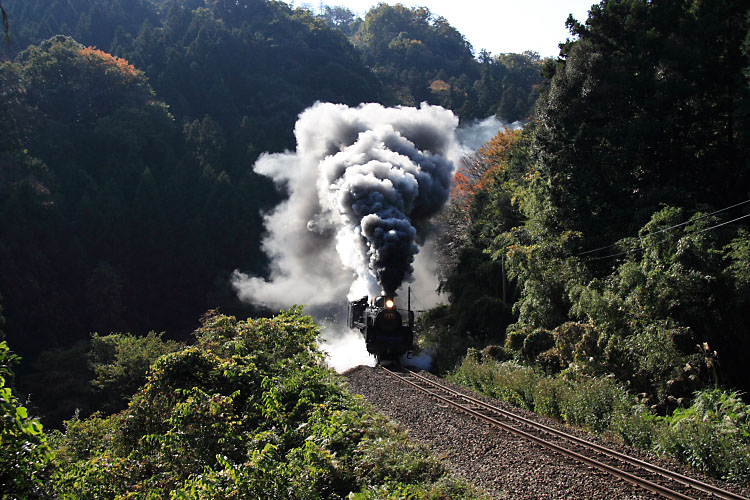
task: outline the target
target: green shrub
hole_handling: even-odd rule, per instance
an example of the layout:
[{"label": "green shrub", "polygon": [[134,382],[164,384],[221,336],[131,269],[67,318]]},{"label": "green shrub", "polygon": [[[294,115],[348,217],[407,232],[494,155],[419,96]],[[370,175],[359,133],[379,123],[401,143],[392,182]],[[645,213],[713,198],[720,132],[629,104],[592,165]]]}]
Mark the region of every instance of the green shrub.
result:
[{"label": "green shrub", "polygon": [[512,352],[510,352],[503,347],[498,345],[490,345],[485,347],[481,351],[482,359],[489,359],[502,362],[503,361],[508,361],[513,359],[514,355]]},{"label": "green shrub", "polygon": [[716,389],[696,393],[693,403],[689,408],[675,410],[672,416],[665,418],[667,424],[657,435],[655,446],[658,452],[674,456],[707,474],[731,480],[747,482],[750,478],[750,405],[745,404],[738,393]]},{"label": "green shrub", "polygon": [[697,392],[690,408],[679,408],[669,417],[658,417],[643,404],[634,404],[634,398],[612,377],[592,377],[570,370],[556,376],[543,376],[533,369],[513,362],[497,362],[478,355],[478,351],[470,351],[464,360],[450,375],[449,379],[488,395],[553,418],[559,418],[567,424],[586,428],[597,433],[608,433],[627,444],[674,457],[709,475],[745,483],[750,480],[750,405],[744,403],[739,393],[716,390]]},{"label": "green shrub", "polygon": [[5,382],[13,377],[12,366],[20,359],[10,351],[7,343],[3,341],[0,345],[0,484],[2,488],[0,499],[37,498],[43,489],[46,469],[50,459],[50,452],[42,426],[37,419],[29,416],[27,408],[21,405],[10,387]]},{"label": "green shrub", "polygon": [[562,395],[570,391],[570,382],[561,378],[543,377],[538,380],[534,394],[534,411],[541,414],[557,419],[561,419],[561,401]]},{"label": "green shrub", "polygon": [[523,348],[528,332],[524,330],[518,331],[513,331],[507,334],[505,345],[505,348],[511,351],[520,352]]},{"label": "green shrub", "polygon": [[417,485],[397,482],[388,482],[380,486],[369,488],[358,493],[354,493],[349,496],[348,500],[400,500],[404,499],[417,500],[443,500],[483,498],[488,498],[480,493],[478,489],[447,476],[443,476],[434,483],[421,484]]},{"label": "green shrub", "polygon": [[552,375],[558,373],[562,370],[565,363],[561,356],[557,347],[554,347],[543,352],[536,357],[536,364],[545,374]]},{"label": "green shrub", "polygon": [[103,405],[106,410],[115,411],[124,409],[128,401],[146,381],[147,372],[152,363],[164,354],[181,349],[183,345],[174,341],[162,340],[162,334],[151,332],[145,336],[137,336],[127,333],[115,333],[103,336],[94,333],[91,338],[89,358],[91,366],[95,374],[95,378],[92,382],[92,386],[105,396]]},{"label": "green shrub", "polygon": [[402,439],[394,439],[390,437],[380,437],[375,439],[364,439],[357,448],[362,457],[358,461],[358,472],[363,482],[368,486],[372,486],[389,482],[395,482],[409,484],[425,481],[432,482],[443,476],[444,468],[423,449],[417,448]]},{"label": "green shrub", "polygon": [[209,500],[217,498],[344,499],[353,491],[367,499],[373,491],[387,498],[405,491],[414,498],[440,498],[445,491],[458,491],[463,499],[478,497],[461,482],[442,482],[447,471],[427,451],[410,444],[360,400],[345,392],[339,379],[326,367],[316,346],[317,326],[297,308],[268,319],[239,321],[229,316],[208,314],[196,332],[197,345],[163,355],[151,366],[147,380],[121,414],[70,421],[64,433],[55,438],[57,472],[54,479],[54,495],[62,499],[111,498],[121,500],[136,498]]},{"label": "green shrub", "polygon": [[521,353],[527,360],[531,361],[535,360],[538,355],[551,348],[555,345],[555,341],[550,331],[542,329],[535,330],[524,339]]},{"label": "green shrub", "polygon": [[609,429],[612,418],[616,413],[629,405],[629,398],[625,390],[610,377],[602,378],[586,378],[571,385],[569,390],[563,393],[561,403],[561,414],[564,421],[571,425],[586,427],[596,432],[603,432]]},{"label": "green shrub", "polygon": [[592,329],[591,325],[573,322],[567,322],[553,329],[553,335],[561,357],[567,364],[573,364],[576,360],[576,354],[581,350],[579,346],[583,337],[590,333]]},{"label": "green shrub", "polygon": [[629,408],[624,408],[613,416],[610,429],[614,435],[618,436],[625,444],[644,449],[651,449],[657,432],[661,423],[660,418],[650,412],[648,408],[643,405],[639,404]]},{"label": "green shrub", "polygon": [[534,397],[535,387],[540,375],[533,369],[511,361],[505,362],[488,361],[483,363],[474,356],[467,356],[462,363],[448,376],[452,381],[474,388],[480,392],[530,410],[534,410]]}]

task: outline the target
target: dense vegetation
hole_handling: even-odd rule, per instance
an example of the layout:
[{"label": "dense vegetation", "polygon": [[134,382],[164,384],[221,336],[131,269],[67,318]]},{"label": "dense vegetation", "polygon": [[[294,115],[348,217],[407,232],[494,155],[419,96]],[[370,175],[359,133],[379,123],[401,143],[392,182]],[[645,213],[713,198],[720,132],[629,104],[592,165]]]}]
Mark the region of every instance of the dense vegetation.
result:
[{"label": "dense vegetation", "polygon": [[[703,443],[701,452],[674,451],[712,473],[747,480],[750,439],[747,429],[748,410],[736,392],[711,392],[718,388],[750,391],[745,365],[750,352],[750,176],[748,105],[750,40],[746,4],[732,1],[651,2],[620,0],[594,6],[585,25],[569,18],[568,25],[578,39],[563,46],[559,60],[545,64],[546,82],[536,109],[536,120],[521,132],[504,131],[466,161],[456,183],[452,205],[443,217],[448,228],[442,236],[447,271],[442,282],[451,304],[433,311],[424,323],[446,357],[440,360],[446,370],[468,346],[491,346],[484,358],[464,361],[456,376],[497,395],[508,389],[497,372],[517,373],[502,362],[514,360],[537,370],[517,377],[528,380],[529,393],[520,399],[530,408],[554,394],[559,406],[585,396],[585,388],[605,384],[613,397],[628,408],[602,412],[600,418],[633,413],[649,423],[659,415],[669,415],[667,429],[642,440],[664,449]],[[703,464],[712,453],[717,460],[728,450],[744,459],[732,464]],[[678,446],[674,432],[691,426],[700,432]],[[546,412],[580,425],[573,414],[561,407]],[[724,428],[721,421],[730,413],[734,428]],[[737,441],[718,439],[725,432]],[[595,430],[612,429],[594,422]],[[681,422],[687,414],[696,424]]]},{"label": "dense vegetation", "polygon": [[[2,498],[120,499],[129,498],[209,499],[222,498],[277,498],[282,499],[335,498],[479,498],[479,492],[448,477],[443,467],[425,450],[409,445],[404,435],[372,413],[363,402],[342,390],[339,379],[324,366],[322,354],[316,349],[318,330],[311,318],[294,309],[269,319],[238,321],[233,317],[214,313],[204,316],[193,345],[156,357],[143,386],[130,395],[127,409],[111,415],[97,413],[86,419],[67,420],[64,431],[49,434],[49,449],[35,422],[26,422],[22,406],[15,411],[27,445],[17,457],[2,456]],[[2,427],[2,453],[14,452],[21,447],[14,428]],[[114,365],[138,369],[138,363],[122,360]],[[23,463],[9,478],[5,465]],[[5,360],[4,344],[0,344],[0,362]],[[122,338],[112,339],[110,345],[123,345]],[[17,440],[5,444],[8,436]]]},{"label": "dense vegetation", "polygon": [[537,97],[537,88],[541,81],[541,62],[538,54],[528,52],[521,54],[501,54],[494,57],[485,51],[480,52],[478,60],[474,58],[471,45],[442,17],[434,18],[427,8],[407,8],[401,5],[392,6],[382,3],[368,12],[363,21],[352,20],[359,28],[352,36],[355,45],[361,49],[364,61],[386,84],[386,102],[416,105],[425,101],[452,109],[462,118],[482,118],[496,114],[509,122],[528,119]]},{"label": "dense vegetation", "polygon": [[[268,265],[261,251],[262,213],[284,197],[249,168],[261,152],[292,148],[295,116],[314,102],[413,104],[425,101],[450,107],[464,120],[496,114],[509,121],[534,119],[521,131],[504,131],[463,163],[450,208],[442,215],[442,287],[451,301],[423,318],[428,340],[439,347],[441,370],[453,367],[470,346],[489,347],[462,359],[454,378],[532,409],[679,457],[715,475],[746,481],[750,477],[746,361],[750,353],[749,12],[740,0],[603,0],[584,23],[567,20],[575,39],[562,45],[559,59],[541,61],[536,54],[477,54],[456,29],[424,8],[378,5],[361,20],[342,7],[328,7],[320,15],[268,0],[4,0],[9,29],[0,66],[0,294],[5,320],[0,347],[0,481],[12,497],[96,498],[104,497],[216,498],[216,491],[273,497],[433,498],[469,495],[464,487],[443,478],[444,470],[381,425],[362,405],[342,392],[313,347],[316,330],[296,309],[276,318],[242,321],[211,312],[191,338],[200,314],[217,306],[226,314],[266,314],[239,303],[227,279],[233,268],[262,275]],[[34,413],[56,427],[66,420],[64,432],[43,433]]]},{"label": "dense vegetation", "polygon": [[610,377],[588,378],[567,376],[563,374],[548,375],[512,360],[498,360],[493,348],[482,351],[471,350],[456,370],[450,374],[451,380],[515,405],[553,418],[574,426],[609,435],[629,445],[644,448],[655,454],[675,458],[708,475],[746,484],[750,481],[750,405],[743,401],[740,393],[715,389],[706,389],[695,393],[691,403],[665,416],[655,415],[644,402],[635,402],[623,384]]},{"label": "dense vegetation", "polygon": [[6,342],[0,342],[0,420],[0,480],[3,490],[1,498],[17,498],[35,494],[43,487],[45,470],[50,458],[50,451],[41,425],[37,419],[30,416],[27,408],[21,404],[11,387],[13,376],[13,365],[18,359],[9,349]]},{"label": "dense vegetation", "polygon": [[[204,1],[112,0],[28,1],[6,0],[2,5],[8,15],[10,43],[0,48],[7,59],[0,66],[0,293],[5,312],[7,342],[24,359],[18,370],[18,387],[40,407],[45,422],[58,425],[78,408],[85,415],[99,407],[88,383],[94,375],[87,363],[92,333],[128,332],[141,336],[152,330],[183,341],[196,326],[196,319],[209,308],[242,315],[263,313],[239,302],[228,281],[232,270],[264,275],[267,263],[260,247],[263,213],[284,197],[250,168],[260,153],[293,147],[293,129],[297,114],[318,100],[356,105],[367,101],[412,104],[424,99],[450,104],[443,89],[453,89],[470,101],[483,88],[495,96],[463,117],[486,116],[499,111],[504,87],[523,95],[507,118],[528,118],[541,63],[534,54],[475,58],[461,34],[423,9],[381,6],[359,22],[338,7],[338,20],[267,0],[234,2]],[[394,29],[429,47],[430,63],[406,83],[390,77],[413,63],[386,47],[373,59],[375,47],[390,44]],[[482,80],[483,68],[495,73],[495,80]]]}]

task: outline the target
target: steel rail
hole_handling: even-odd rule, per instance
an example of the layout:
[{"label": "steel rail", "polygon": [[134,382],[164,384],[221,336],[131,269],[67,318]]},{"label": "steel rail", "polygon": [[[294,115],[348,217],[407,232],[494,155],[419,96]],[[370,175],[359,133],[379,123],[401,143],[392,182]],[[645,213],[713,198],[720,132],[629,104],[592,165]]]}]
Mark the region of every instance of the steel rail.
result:
[{"label": "steel rail", "polygon": [[573,442],[581,446],[592,449],[633,466],[642,468],[673,481],[724,500],[748,500],[747,498],[678,473],[624,454],[559,430],[534,421],[500,408],[494,406],[433,381],[411,370],[407,370],[410,375],[423,382],[439,388],[448,393],[491,411],[497,412],[503,415],[523,423],[528,426]]},{"label": "steel rail", "polygon": [[[628,456],[544,425],[491,405],[422,376],[410,370],[405,370],[407,374],[422,383],[446,393],[455,398],[459,398],[484,410],[494,412],[540,431],[565,439],[585,448],[589,448],[630,465],[643,469],[704,493],[726,500],[749,500],[730,492]],[[434,392],[385,367],[380,367],[388,374],[441,401],[504,430],[521,436],[547,448],[571,457],[593,467],[614,475],[635,485],[673,500],[693,500],[691,497],[630,473],[612,465],[601,462],[502,422]]]}]

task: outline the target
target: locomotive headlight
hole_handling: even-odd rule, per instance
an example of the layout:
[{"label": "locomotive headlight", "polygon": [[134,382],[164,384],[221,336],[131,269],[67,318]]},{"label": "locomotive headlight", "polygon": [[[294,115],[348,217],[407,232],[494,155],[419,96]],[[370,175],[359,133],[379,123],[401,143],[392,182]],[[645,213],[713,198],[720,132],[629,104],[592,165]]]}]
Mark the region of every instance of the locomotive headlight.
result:
[{"label": "locomotive headlight", "polygon": [[386,308],[391,309],[393,308],[395,304],[393,300],[391,299],[386,299],[385,304]]}]

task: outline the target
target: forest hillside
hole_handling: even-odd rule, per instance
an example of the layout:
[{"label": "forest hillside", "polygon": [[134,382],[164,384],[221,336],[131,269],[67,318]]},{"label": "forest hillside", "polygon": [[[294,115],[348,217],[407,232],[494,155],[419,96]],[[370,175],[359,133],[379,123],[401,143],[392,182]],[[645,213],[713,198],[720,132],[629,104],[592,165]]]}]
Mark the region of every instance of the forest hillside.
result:
[{"label": "forest hillside", "polygon": [[[319,100],[355,106],[365,101],[412,105],[424,100],[452,107],[466,120],[493,115],[508,107],[508,121],[530,117],[542,62],[533,54],[475,55],[462,35],[428,10],[382,5],[367,14],[356,31],[305,10],[263,0],[235,2],[201,1],[112,0],[28,1],[6,0],[1,3],[8,16],[10,42],[2,45],[0,121],[0,298],[5,318],[5,339],[23,360],[17,370],[19,387],[33,398],[48,422],[59,423],[78,407],[84,415],[93,410],[86,358],[92,334],[164,332],[171,339],[186,340],[202,314],[210,309],[246,316],[263,312],[239,301],[229,279],[235,269],[258,276],[267,273],[266,256],[261,252],[262,214],[285,197],[267,180],[250,169],[261,152],[279,152],[294,146],[293,128],[298,114]],[[430,64],[418,65],[391,41],[406,32]]]},{"label": "forest hillside", "polygon": [[[651,2],[620,0],[593,6],[586,23],[570,18],[567,25],[577,39],[562,45],[559,59],[544,64],[545,81],[533,121],[521,131],[504,130],[465,162],[456,176],[452,206],[442,215],[447,228],[441,238],[445,272],[442,285],[451,303],[430,312],[425,324],[433,345],[441,346],[439,363],[444,371],[452,368],[455,379],[525,407],[664,453],[671,453],[709,473],[748,480],[750,460],[747,360],[750,355],[750,191],[749,60],[748,10],[743,1]],[[468,347],[476,349],[461,361]]]},{"label": "forest hillside", "polygon": [[0,70],[0,407],[4,420],[0,445],[0,475],[16,497],[83,498],[214,498],[230,490],[238,496],[375,498],[413,494],[425,498],[476,495],[468,486],[443,479],[444,470],[381,425],[361,403],[344,392],[314,346],[319,330],[297,307],[278,315],[239,301],[229,279],[233,270],[266,277],[270,264],[262,249],[263,215],[288,196],[250,168],[261,153],[293,150],[295,119],[315,102],[443,105],[466,123],[490,116],[523,123],[522,130],[504,130],[459,164],[449,204],[438,218],[440,289],[446,302],[420,318],[419,343],[435,354],[435,370],[488,394],[680,460],[708,474],[747,484],[750,479],[750,385],[745,364],[750,354],[750,12],[741,0],[604,0],[592,6],[588,20],[567,19],[571,36],[555,59],[541,60],[537,54],[479,54],[448,22],[425,9],[380,4],[361,18],[338,6],[315,12],[270,0],[2,0],[8,23]]}]

